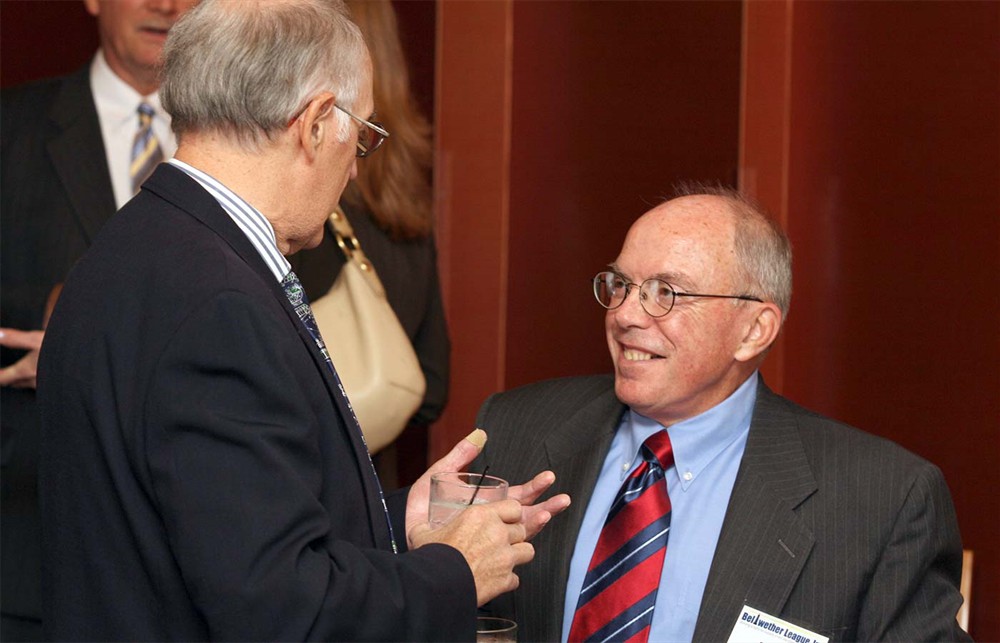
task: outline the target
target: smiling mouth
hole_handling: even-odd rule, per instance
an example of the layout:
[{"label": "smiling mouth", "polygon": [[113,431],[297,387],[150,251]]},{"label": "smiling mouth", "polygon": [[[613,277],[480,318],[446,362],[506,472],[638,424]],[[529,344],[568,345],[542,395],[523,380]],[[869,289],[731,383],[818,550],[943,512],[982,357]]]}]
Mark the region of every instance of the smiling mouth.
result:
[{"label": "smiling mouth", "polygon": [[165,36],[168,34],[170,27],[148,26],[143,26],[139,28],[142,32],[160,36]]},{"label": "smiling mouth", "polygon": [[662,356],[631,348],[623,348],[622,356],[629,361],[645,361],[664,358]]}]

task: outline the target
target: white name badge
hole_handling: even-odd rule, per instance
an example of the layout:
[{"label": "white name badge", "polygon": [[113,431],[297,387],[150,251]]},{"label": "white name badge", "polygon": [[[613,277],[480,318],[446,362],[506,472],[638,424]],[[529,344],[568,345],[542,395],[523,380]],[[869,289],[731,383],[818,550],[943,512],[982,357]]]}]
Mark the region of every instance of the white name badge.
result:
[{"label": "white name badge", "polygon": [[828,643],[829,637],[823,636],[745,605],[726,643]]}]

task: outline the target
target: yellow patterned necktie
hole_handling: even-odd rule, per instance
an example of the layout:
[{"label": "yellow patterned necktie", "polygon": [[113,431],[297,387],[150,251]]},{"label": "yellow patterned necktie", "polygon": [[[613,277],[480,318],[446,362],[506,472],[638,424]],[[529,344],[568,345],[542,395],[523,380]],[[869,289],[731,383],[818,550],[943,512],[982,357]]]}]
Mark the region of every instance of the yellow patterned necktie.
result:
[{"label": "yellow patterned necktie", "polygon": [[141,103],[138,108],[139,124],[139,129],[133,141],[130,168],[131,183],[133,194],[138,193],[140,187],[159,163],[163,160],[163,153],[158,140],[152,128],[154,110],[148,103]]}]

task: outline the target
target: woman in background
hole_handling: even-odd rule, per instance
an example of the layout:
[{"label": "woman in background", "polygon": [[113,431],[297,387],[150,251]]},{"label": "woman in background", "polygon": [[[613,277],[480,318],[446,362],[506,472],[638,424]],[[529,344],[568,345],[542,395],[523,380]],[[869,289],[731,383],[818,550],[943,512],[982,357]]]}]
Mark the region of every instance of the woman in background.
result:
[{"label": "woman in background", "polygon": [[[396,444],[381,451],[375,460],[386,488],[412,483],[405,464],[413,462],[413,479],[426,469],[427,427],[440,416],[448,398],[450,343],[442,304],[433,231],[431,172],[433,153],[430,124],[419,110],[410,89],[408,72],[399,36],[395,12],[390,0],[348,0],[347,4],[370,49],[373,65],[373,97],[378,119],[392,135],[374,154],[358,161],[358,177],[347,186],[340,203],[358,239],[385,287],[387,298],[412,343],[426,380],[425,398]],[[327,293],[346,261],[328,227],[320,246],[289,257],[294,270],[301,280],[311,301]],[[406,457],[400,457],[400,476],[396,476],[396,450]]]}]

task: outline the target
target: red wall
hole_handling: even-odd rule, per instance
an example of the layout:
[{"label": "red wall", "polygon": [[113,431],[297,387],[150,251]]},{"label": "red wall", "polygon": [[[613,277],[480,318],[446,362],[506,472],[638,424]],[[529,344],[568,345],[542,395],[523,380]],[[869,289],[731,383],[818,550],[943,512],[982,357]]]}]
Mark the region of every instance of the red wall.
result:
[{"label": "red wall", "polygon": [[47,76],[60,75],[73,71],[88,61],[98,49],[98,39],[94,21],[86,11],[82,1],[3,0],[0,4],[0,86],[8,86]]},{"label": "red wall", "polygon": [[438,210],[443,284],[453,343],[451,403],[432,435],[432,455],[441,454],[471,429],[480,403],[493,392],[546,377],[606,371],[609,367],[601,311],[590,290],[589,279],[616,256],[629,224],[669,193],[672,183],[682,178],[735,183],[737,173],[741,5],[737,2],[505,2],[500,1],[439,3],[437,84]]},{"label": "red wall", "polygon": [[[835,2],[749,3],[748,8],[748,100],[743,133],[743,183],[783,216],[794,246],[796,291],[779,362],[768,367],[780,373],[784,394],[812,408],[898,442],[940,466],[952,490],[965,545],[976,553],[970,630],[977,640],[1000,640],[1000,384],[1000,24],[1000,2]],[[762,127],[774,128],[775,137],[761,136]]]},{"label": "red wall", "polygon": [[603,329],[604,310],[594,301],[589,279],[617,257],[625,233],[635,219],[669,194],[673,183],[687,178],[735,184],[738,144],[740,4],[736,2],[578,2],[514,2],[511,156],[507,338],[508,346],[503,385],[507,388],[560,375],[609,371],[611,365]]}]

